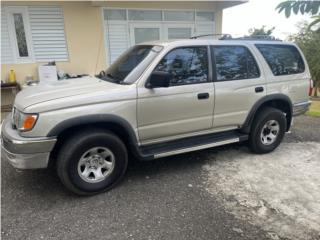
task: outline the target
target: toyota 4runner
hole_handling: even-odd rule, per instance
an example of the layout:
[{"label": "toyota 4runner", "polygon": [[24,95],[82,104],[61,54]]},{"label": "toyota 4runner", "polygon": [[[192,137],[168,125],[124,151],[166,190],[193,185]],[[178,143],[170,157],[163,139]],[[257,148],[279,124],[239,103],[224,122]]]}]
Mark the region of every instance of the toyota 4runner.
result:
[{"label": "toyota 4runner", "polygon": [[12,114],[5,119],[2,125],[2,155],[15,167],[21,169],[45,168],[52,164],[64,185],[76,194],[88,195],[111,189],[126,172],[129,153],[141,160],[149,160],[242,141],[247,141],[253,152],[260,154],[273,151],[280,143],[292,124],[293,116],[304,113],[310,104],[308,95],[311,79],[307,63],[301,51],[294,44],[277,41],[257,40],[222,40],[192,39],[166,42],[156,42],[140,44],[132,47],[123,54],[105,71],[94,77],[86,77],[49,83],[41,83],[21,91],[16,97]]}]

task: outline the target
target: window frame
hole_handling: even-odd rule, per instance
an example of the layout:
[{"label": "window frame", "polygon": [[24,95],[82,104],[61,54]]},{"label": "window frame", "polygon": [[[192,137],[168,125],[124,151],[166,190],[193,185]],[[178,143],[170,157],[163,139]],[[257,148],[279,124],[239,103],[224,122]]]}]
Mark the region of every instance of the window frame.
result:
[{"label": "window frame", "polygon": [[[276,44],[272,43],[272,44],[261,43],[258,43],[254,44],[254,45],[256,49],[257,49],[259,53],[262,57],[265,62],[268,66],[270,71],[274,77],[278,77],[289,76],[293,75],[302,74],[306,72],[306,64],[302,54],[299,49],[295,46],[290,44]],[[294,48],[297,52],[299,55],[301,62],[302,60],[303,67],[303,71],[301,72],[296,73],[284,74],[275,75],[271,67],[271,66],[263,54],[258,47],[259,45],[262,46],[267,46],[276,47],[278,46],[283,47],[287,47]]]},{"label": "window frame", "polygon": [[204,84],[213,82],[213,74],[212,68],[211,55],[210,46],[208,45],[185,45],[187,46],[183,46],[175,47],[166,52],[156,64],[154,68],[152,70],[149,77],[148,78],[144,85],[145,85],[146,88],[148,85],[151,74],[153,73],[158,66],[161,61],[170,53],[175,50],[183,48],[197,48],[201,47],[206,48],[207,52],[207,62],[208,78],[206,82],[191,83],[178,85],[171,85],[167,88],[185,86],[199,84]]},{"label": "window frame", "polygon": [[[13,42],[12,46],[13,50],[13,54],[14,60],[13,64],[26,63],[34,63],[35,61],[33,51],[31,32],[28,10],[29,9],[25,6],[7,6],[6,11],[6,15],[8,23],[8,27],[9,37]],[[20,57],[19,52],[19,48],[16,34],[14,20],[12,15],[16,13],[21,14],[22,16],[25,34],[27,47],[28,51],[28,56],[26,57]]]},{"label": "window frame", "polygon": [[[261,70],[257,60],[255,56],[252,52],[247,46],[243,45],[209,45],[209,47],[211,51],[211,57],[212,69],[213,73],[212,74],[213,82],[217,82],[234,81],[256,79],[261,77]],[[258,75],[257,77],[245,78],[238,79],[234,79],[218,80],[217,77],[217,69],[215,55],[214,49],[211,49],[215,47],[242,47],[246,49],[248,53],[252,56],[253,60],[254,60],[258,70]]]}]

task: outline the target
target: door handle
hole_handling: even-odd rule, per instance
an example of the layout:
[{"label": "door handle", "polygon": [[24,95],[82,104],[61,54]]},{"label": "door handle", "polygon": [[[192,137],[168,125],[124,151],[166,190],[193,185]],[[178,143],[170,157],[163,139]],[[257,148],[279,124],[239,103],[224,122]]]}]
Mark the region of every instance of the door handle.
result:
[{"label": "door handle", "polygon": [[256,93],[261,92],[265,91],[264,90],[264,88],[260,86],[261,87],[256,87],[255,90]]},{"label": "door handle", "polygon": [[199,101],[200,100],[204,99],[208,99],[209,97],[209,93],[199,93],[198,96]]}]

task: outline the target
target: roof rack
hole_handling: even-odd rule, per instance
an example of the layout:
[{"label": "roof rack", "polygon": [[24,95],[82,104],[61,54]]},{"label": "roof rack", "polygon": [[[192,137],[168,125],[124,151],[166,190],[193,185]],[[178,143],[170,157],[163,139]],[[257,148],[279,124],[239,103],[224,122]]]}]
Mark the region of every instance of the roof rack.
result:
[{"label": "roof rack", "polygon": [[221,37],[217,39],[222,40],[253,40],[270,41],[281,41],[281,40],[274,37],[274,36],[267,35],[263,35],[245,36],[241,37],[233,38],[231,34],[206,34],[204,35],[199,35],[190,37],[190,39],[196,39],[204,37],[213,36],[221,36]]},{"label": "roof rack", "polygon": [[222,36],[218,39],[220,40],[227,39],[232,39],[232,38],[231,34],[206,34],[202,35],[199,35],[190,37],[190,39],[196,39],[204,37],[213,36]]},{"label": "roof rack", "polygon": [[235,38],[231,38],[233,37],[229,38],[223,40],[254,40],[258,41],[256,40],[267,41],[281,41],[281,40],[274,37],[275,36],[265,35],[256,35],[252,36],[246,36]]}]

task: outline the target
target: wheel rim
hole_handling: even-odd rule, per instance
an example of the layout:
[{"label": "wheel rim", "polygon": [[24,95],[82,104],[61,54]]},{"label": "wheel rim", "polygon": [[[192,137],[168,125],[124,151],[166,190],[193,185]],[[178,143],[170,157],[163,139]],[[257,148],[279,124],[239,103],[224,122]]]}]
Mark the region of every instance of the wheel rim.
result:
[{"label": "wheel rim", "polygon": [[273,144],[276,140],[279,133],[280,127],[278,121],[274,120],[270,120],[266,122],[262,129],[260,137],[263,144],[265,145],[269,145]]},{"label": "wheel rim", "polygon": [[115,159],[114,155],[110,149],[103,147],[94,147],[85,152],[81,157],[78,163],[78,173],[81,178],[85,181],[89,183],[95,183],[100,182],[106,179],[110,175],[114,168],[115,163]]}]

